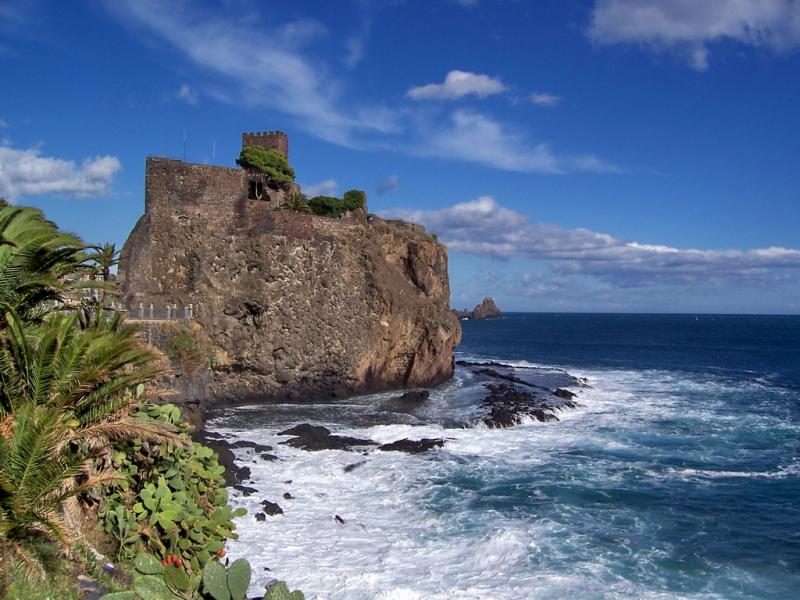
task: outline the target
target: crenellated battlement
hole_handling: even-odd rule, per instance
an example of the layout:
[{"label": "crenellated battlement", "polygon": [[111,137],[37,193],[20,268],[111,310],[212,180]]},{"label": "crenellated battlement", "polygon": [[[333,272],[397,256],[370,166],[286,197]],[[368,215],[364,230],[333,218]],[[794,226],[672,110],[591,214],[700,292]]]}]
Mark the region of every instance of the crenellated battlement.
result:
[{"label": "crenellated battlement", "polygon": [[269,131],[255,132],[244,132],[242,135],[242,147],[253,145],[262,147],[266,149],[271,149],[279,151],[288,161],[289,153],[288,137],[285,132],[274,130]]}]

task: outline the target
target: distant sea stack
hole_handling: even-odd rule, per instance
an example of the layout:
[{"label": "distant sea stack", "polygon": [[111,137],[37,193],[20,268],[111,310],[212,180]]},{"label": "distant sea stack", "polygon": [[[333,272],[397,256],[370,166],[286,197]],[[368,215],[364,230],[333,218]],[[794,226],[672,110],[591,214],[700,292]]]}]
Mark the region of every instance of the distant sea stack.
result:
[{"label": "distant sea stack", "polygon": [[492,297],[486,297],[483,301],[472,310],[465,309],[461,310],[453,310],[453,313],[460,319],[478,320],[502,316],[502,312],[497,306]]},{"label": "distant sea stack", "polygon": [[[189,315],[211,341],[219,361],[214,367],[213,395],[220,400],[321,397],[394,388],[435,385],[453,376],[454,349],[461,340],[461,326],[450,310],[447,249],[419,225],[367,216],[366,206],[333,218],[289,210],[290,195],[300,191],[296,183],[282,188],[246,168],[226,168],[149,156],[146,161],[145,211],[122,248],[119,270],[120,287],[127,310],[144,318]],[[243,143],[265,145],[288,155],[288,140],[279,131],[243,135]]]}]

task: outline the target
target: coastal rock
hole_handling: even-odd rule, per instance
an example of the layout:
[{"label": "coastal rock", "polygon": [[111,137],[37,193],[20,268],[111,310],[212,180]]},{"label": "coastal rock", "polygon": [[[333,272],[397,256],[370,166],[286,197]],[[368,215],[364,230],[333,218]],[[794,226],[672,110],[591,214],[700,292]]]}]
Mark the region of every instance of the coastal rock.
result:
[{"label": "coastal rock", "polygon": [[231,443],[230,446],[232,448],[249,448],[254,450],[257,452],[267,452],[273,449],[271,446],[265,445],[250,441],[246,440],[242,440]]},{"label": "coastal rock", "polygon": [[146,163],[145,211],[122,248],[118,276],[124,304],[136,314],[141,304],[164,318],[167,306],[176,306],[181,317],[191,304],[193,319],[212,343],[215,362],[209,404],[291,398],[317,398],[402,387],[425,387],[450,379],[454,370],[453,351],[461,337],[460,325],[449,309],[448,251],[419,225],[371,217],[334,219],[273,209],[267,201],[249,200],[244,171],[152,157]]},{"label": "coastal rock", "polygon": [[571,400],[578,395],[568,390],[562,388],[558,388],[552,393],[556,396],[563,399]]},{"label": "coastal rock", "polygon": [[236,484],[231,487],[241,492],[244,497],[248,497],[253,494],[258,492],[257,489],[240,484]]},{"label": "coastal rock", "polygon": [[366,461],[358,461],[360,462],[353,463],[346,465],[343,469],[345,473],[348,473],[365,464],[366,464]]},{"label": "coastal rock", "polygon": [[415,390],[404,393],[400,396],[392,398],[387,402],[387,406],[392,409],[400,411],[410,411],[416,409],[430,397],[430,392],[427,390]]},{"label": "coastal rock", "polygon": [[502,312],[497,306],[492,297],[486,297],[483,301],[472,310],[465,309],[451,311],[459,318],[464,318],[472,320],[480,320],[502,316]]},{"label": "coastal rock", "polygon": [[436,447],[442,447],[444,444],[444,440],[440,438],[436,439],[426,439],[415,440],[403,439],[390,443],[379,446],[377,450],[388,451],[397,451],[412,454],[422,453],[427,451]]},{"label": "coastal rock", "polygon": [[267,500],[263,500],[260,504],[264,507],[263,511],[266,515],[273,516],[283,514],[282,508],[276,503]]},{"label": "coastal rock", "polygon": [[331,449],[350,450],[354,446],[362,446],[377,445],[375,441],[345,436],[332,435],[330,431],[324,427],[307,424],[301,424],[279,433],[278,435],[296,436],[280,443],[294,447],[312,451],[327,450]]},{"label": "coastal rock", "polygon": [[551,393],[546,396],[520,389],[507,384],[487,384],[488,394],[482,402],[482,406],[489,411],[489,415],[482,419],[483,423],[492,428],[503,428],[521,424],[525,418],[534,419],[541,422],[559,421],[555,413],[564,409],[577,407],[577,403],[569,399],[556,398]]}]

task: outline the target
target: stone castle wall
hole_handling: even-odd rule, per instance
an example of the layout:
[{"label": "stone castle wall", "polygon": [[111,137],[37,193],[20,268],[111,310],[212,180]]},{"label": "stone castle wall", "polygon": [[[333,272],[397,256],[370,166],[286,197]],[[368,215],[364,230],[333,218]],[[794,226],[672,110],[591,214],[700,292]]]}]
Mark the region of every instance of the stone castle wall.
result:
[{"label": "stone castle wall", "polygon": [[256,145],[268,149],[273,149],[282,153],[288,160],[289,156],[288,137],[284,132],[278,131],[267,131],[263,132],[246,132],[242,134],[242,147],[250,145]]}]

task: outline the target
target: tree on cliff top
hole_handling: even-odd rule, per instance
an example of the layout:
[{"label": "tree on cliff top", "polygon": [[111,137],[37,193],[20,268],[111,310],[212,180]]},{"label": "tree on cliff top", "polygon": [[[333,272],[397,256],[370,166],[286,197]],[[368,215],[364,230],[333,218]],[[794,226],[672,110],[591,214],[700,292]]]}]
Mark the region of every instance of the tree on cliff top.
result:
[{"label": "tree on cliff top", "polygon": [[244,168],[248,168],[257,170],[269,176],[272,180],[278,184],[287,186],[293,182],[295,177],[294,169],[290,166],[287,159],[279,151],[272,149],[266,149],[260,146],[254,145],[247,145],[241,151],[235,163]]}]

